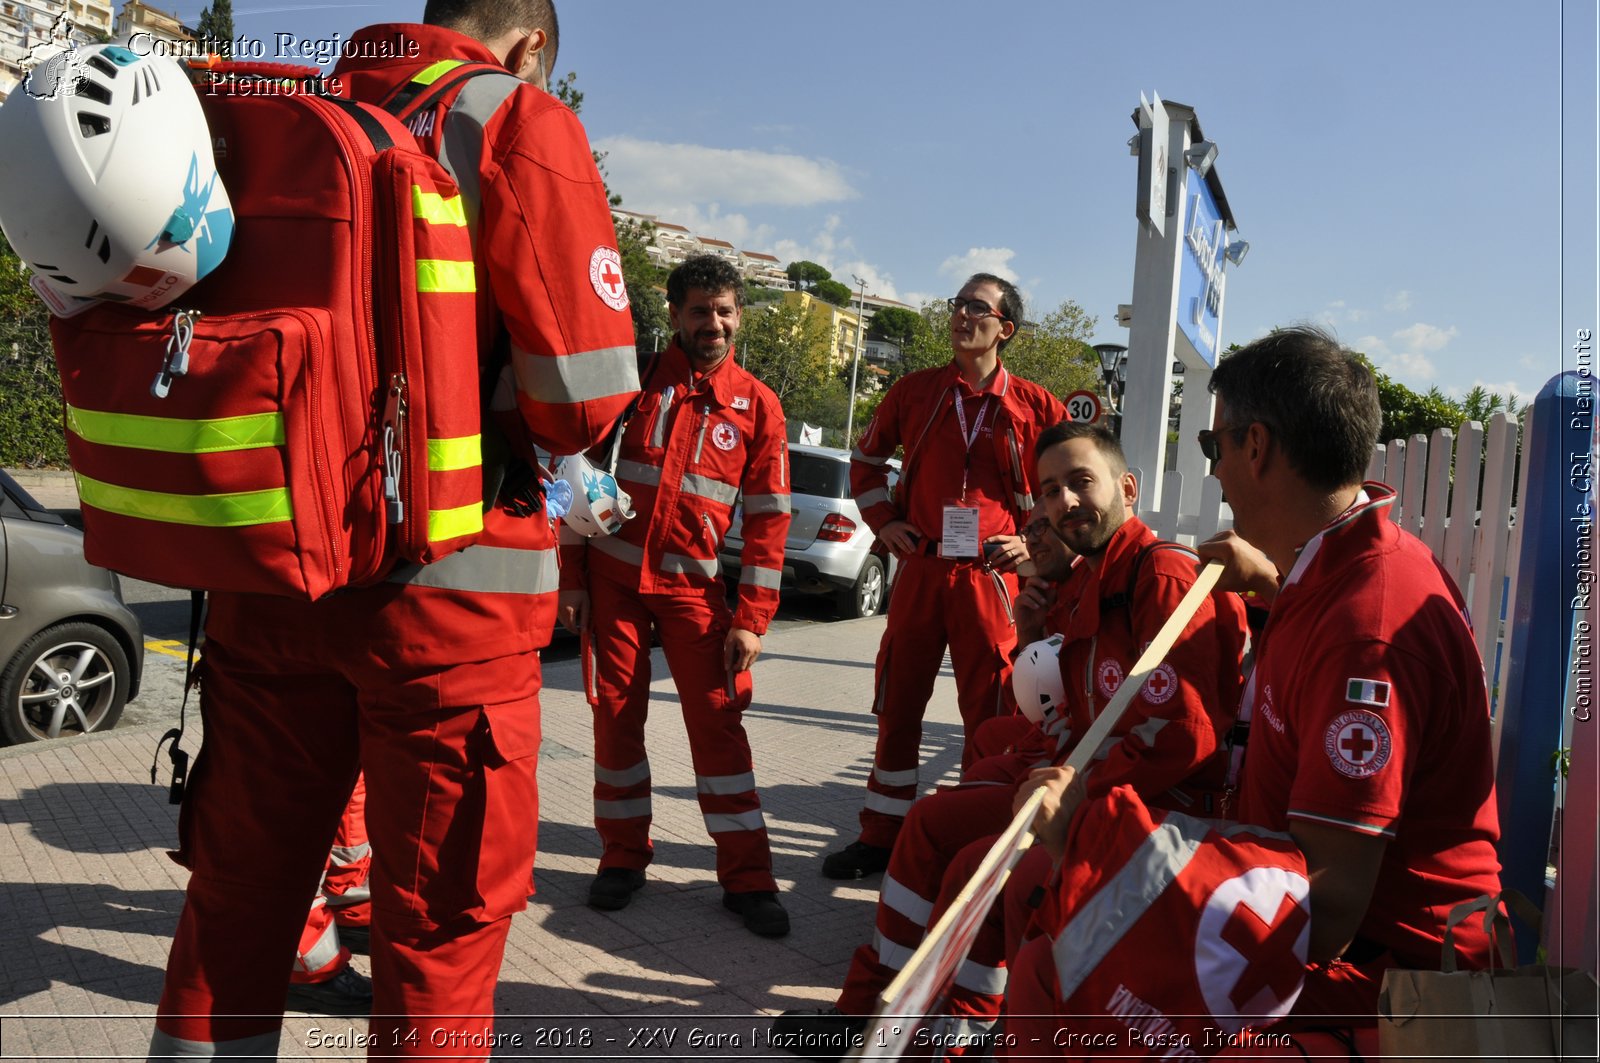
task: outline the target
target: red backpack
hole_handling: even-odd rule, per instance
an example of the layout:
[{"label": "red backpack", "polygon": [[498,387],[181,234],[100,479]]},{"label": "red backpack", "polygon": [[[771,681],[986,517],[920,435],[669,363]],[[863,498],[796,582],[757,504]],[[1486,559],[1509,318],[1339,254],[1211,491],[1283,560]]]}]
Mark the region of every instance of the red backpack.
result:
[{"label": "red backpack", "polygon": [[484,491],[474,264],[469,232],[456,184],[403,125],[378,108],[322,95],[314,69],[253,64],[211,66],[198,89],[210,128],[219,173],[232,201],[237,225],[226,261],[167,310],[150,312],[104,302],[51,325],[65,401],[68,449],[79,490],[89,561],[136,578],[200,590],[266,593],[312,599],[381,580],[398,561],[431,562],[473,543],[483,529]]}]

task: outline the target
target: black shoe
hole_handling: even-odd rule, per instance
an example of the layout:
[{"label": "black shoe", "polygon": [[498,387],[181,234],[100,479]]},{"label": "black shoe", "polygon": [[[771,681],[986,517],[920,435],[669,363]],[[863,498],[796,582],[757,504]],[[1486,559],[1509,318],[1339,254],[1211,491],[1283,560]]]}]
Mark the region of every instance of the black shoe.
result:
[{"label": "black shoe", "polygon": [[587,902],[590,907],[606,911],[620,910],[628,906],[634,893],[645,884],[644,871],[617,867],[603,868],[591,884]]},{"label": "black shoe", "polygon": [[837,880],[853,880],[884,871],[889,863],[891,850],[855,841],[841,851],[830,854],[824,859],[822,872],[825,877]]},{"label": "black shoe", "polygon": [[339,943],[353,953],[365,955],[370,955],[370,927],[366,925],[353,925],[347,926],[336,922],[337,932]]},{"label": "black shoe", "polygon": [[786,1011],[773,1020],[769,1042],[774,1046],[819,1061],[836,1061],[861,1045],[863,1032],[869,1020],[864,1016],[844,1015],[835,1007],[820,1009]]},{"label": "black shoe", "polygon": [[782,937],[788,934],[790,929],[789,916],[779,901],[775,891],[761,891],[739,892],[723,891],[723,906],[741,916],[747,929],[760,936],[772,938]]},{"label": "black shoe", "polygon": [[290,983],[288,990],[286,1005],[289,1010],[333,1016],[350,1017],[370,1015],[373,1002],[372,981],[347,965],[332,978],[322,982],[306,984]]}]

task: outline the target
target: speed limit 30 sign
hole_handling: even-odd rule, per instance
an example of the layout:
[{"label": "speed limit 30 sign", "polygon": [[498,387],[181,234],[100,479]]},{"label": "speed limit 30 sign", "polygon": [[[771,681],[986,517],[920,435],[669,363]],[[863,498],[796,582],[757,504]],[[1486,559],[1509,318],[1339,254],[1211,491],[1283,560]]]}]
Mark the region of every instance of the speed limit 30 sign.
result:
[{"label": "speed limit 30 sign", "polygon": [[1065,406],[1072,421],[1076,422],[1091,423],[1098,422],[1102,413],[1102,403],[1094,392],[1086,390],[1077,390],[1066,397]]}]

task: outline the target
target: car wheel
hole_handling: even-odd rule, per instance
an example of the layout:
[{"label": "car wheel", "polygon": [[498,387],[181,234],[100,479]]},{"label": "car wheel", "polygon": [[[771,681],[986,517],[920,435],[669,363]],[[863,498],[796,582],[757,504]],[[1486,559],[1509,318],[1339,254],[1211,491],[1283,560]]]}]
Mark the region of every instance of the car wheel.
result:
[{"label": "car wheel", "polygon": [[885,600],[886,582],[884,564],[878,556],[869,554],[853,586],[840,591],[838,599],[839,611],[848,619],[876,616],[882,610]]},{"label": "car wheel", "polygon": [[0,675],[0,735],[7,744],[17,744],[110,729],[120,716],[129,690],[131,674],[127,656],[117,639],[102,628],[87,622],[68,622],[48,628],[28,640]]}]

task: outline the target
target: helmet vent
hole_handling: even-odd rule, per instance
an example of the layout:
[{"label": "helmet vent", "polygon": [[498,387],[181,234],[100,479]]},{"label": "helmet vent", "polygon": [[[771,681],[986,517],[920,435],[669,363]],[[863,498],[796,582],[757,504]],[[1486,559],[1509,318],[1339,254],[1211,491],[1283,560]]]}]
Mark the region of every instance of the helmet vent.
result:
[{"label": "helmet vent", "polygon": [[102,263],[108,263],[110,258],[110,246],[108,237],[102,237],[101,244],[97,254]]},{"label": "helmet vent", "polygon": [[98,232],[98,220],[92,220],[84,246],[87,248],[92,248],[94,240]]},{"label": "helmet vent", "polygon": [[109,78],[115,78],[117,74],[117,67],[113,64],[98,54],[93,56],[87,61],[87,65],[93,68]]},{"label": "helmet vent", "polygon": [[160,83],[153,68],[147,66],[143,71],[147,96],[153,96],[160,88]]},{"label": "helmet vent", "polygon": [[74,285],[77,283],[72,277],[58,274],[52,274],[51,279],[70,285]]},{"label": "helmet vent", "polygon": [[80,112],[77,116],[81,137],[90,138],[110,133],[111,124],[108,118],[102,115]]},{"label": "helmet vent", "polygon": [[76,90],[77,94],[105,106],[110,106],[112,101],[111,93],[106,87],[95,81],[85,78],[78,83]]}]

